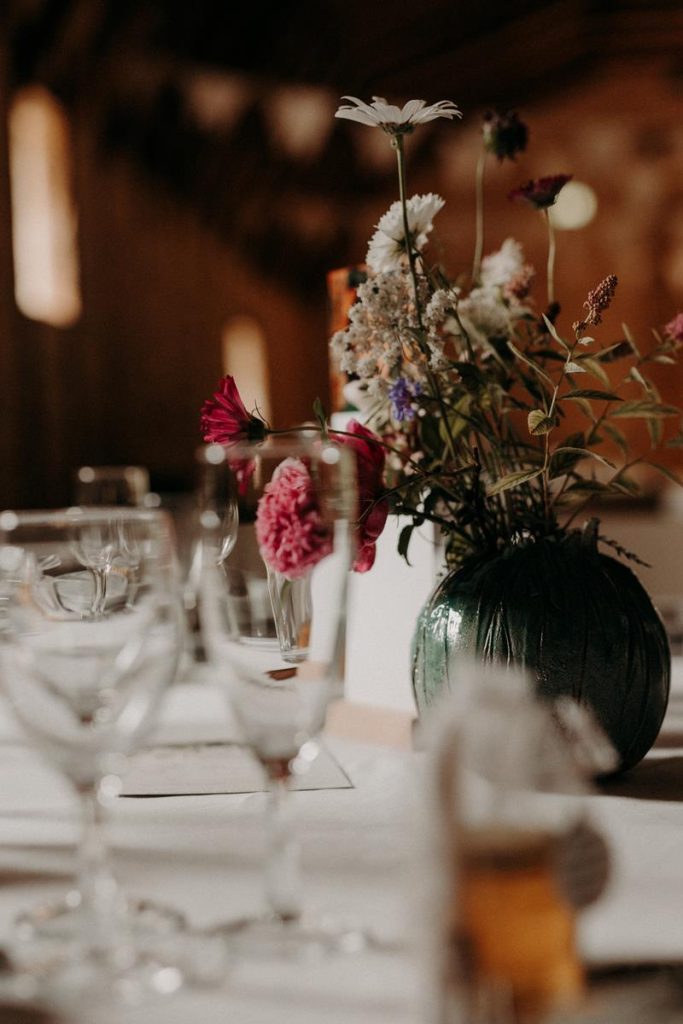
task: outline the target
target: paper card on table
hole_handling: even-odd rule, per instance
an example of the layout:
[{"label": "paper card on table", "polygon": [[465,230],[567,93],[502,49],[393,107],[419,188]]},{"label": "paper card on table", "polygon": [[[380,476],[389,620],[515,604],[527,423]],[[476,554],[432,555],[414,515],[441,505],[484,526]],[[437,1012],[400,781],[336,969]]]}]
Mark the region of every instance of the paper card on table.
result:
[{"label": "paper card on table", "polygon": [[[247,749],[238,743],[198,743],[173,745],[167,744],[145,749],[131,756],[123,782],[122,796],[140,797],[250,793],[265,791],[267,785],[261,768]],[[354,788],[346,773],[326,748],[321,746],[318,754],[304,775],[293,775],[292,788],[298,790],[338,789]]]}]

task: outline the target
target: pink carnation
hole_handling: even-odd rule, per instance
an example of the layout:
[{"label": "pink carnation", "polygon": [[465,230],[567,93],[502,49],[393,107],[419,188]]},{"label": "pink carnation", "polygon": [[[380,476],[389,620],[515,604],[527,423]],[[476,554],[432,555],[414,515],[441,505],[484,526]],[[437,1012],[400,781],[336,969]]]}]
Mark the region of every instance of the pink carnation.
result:
[{"label": "pink carnation", "polygon": [[269,567],[290,579],[299,579],[332,551],[332,539],[323,521],[310,474],[304,462],[295,458],[287,458],[275,470],[258,503],[255,528],[262,557]]}]

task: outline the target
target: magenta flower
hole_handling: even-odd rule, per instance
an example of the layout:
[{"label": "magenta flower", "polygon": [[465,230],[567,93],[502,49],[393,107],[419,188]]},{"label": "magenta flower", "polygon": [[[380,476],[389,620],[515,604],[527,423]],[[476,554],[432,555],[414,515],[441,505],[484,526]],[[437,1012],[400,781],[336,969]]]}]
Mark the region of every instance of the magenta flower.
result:
[{"label": "magenta flower", "polygon": [[378,438],[368,429],[353,418],[346,427],[346,434],[331,432],[331,436],[335,442],[351,449],[356,457],[357,478],[359,494],[359,514],[357,526],[357,552],[353,570],[357,572],[365,572],[372,568],[376,554],[376,542],[383,530],[388,516],[388,500],[384,497],[385,489],[383,483],[385,456],[384,450]]},{"label": "magenta flower", "polygon": [[287,458],[276,468],[259,501],[256,514],[255,530],[262,557],[269,567],[290,579],[300,579],[332,550],[332,538],[322,518],[311,476],[304,462],[295,458]]},{"label": "magenta flower", "polygon": [[522,199],[526,201],[539,210],[546,209],[554,204],[562,188],[572,179],[573,175],[560,174],[551,176],[547,176],[532,180],[509,193],[508,197],[512,200]]},{"label": "magenta flower", "polygon": [[683,313],[678,313],[674,318],[665,325],[664,330],[665,334],[673,341],[683,343]]},{"label": "magenta flower", "polygon": [[267,426],[261,418],[248,413],[232,376],[226,375],[219,383],[212,397],[204,402],[201,412],[201,431],[205,443],[231,444],[241,441],[262,441],[268,432]]}]

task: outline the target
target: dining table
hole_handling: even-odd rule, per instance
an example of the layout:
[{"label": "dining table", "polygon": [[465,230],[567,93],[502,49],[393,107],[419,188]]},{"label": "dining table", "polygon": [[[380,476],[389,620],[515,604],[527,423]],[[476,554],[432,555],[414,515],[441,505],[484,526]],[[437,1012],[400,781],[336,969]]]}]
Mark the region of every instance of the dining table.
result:
[{"label": "dining table", "polygon": [[[185,983],[174,992],[149,994],[128,1005],[100,996],[71,1005],[64,1019],[74,1024],[178,1024],[238,1021],[242,1024],[430,1024],[434,973],[428,958],[434,942],[426,892],[436,866],[426,836],[426,811],[431,799],[430,755],[413,713],[340,698],[329,707],[316,768],[296,779],[292,802],[302,848],[305,905],[356,928],[363,941],[330,954],[290,957],[242,956],[221,939],[221,925],[263,909],[264,808],[267,789],[245,749],[236,762],[234,724],[215,668],[191,661],[166,694],[157,725],[130,761],[121,792],[110,807],[108,833],[117,878],[129,897],[152,899],[180,910],[188,920],[188,946],[178,943],[179,957],[187,956]],[[673,658],[671,699],[659,740],[648,756],[628,773],[586,785],[585,813],[606,842],[610,877],[600,897],[578,914],[576,942],[587,970],[683,962],[683,658]],[[78,802],[66,783],[36,749],[25,744],[7,707],[0,704],[0,945],[11,951],[15,916],[38,902],[61,896],[72,883],[79,818]]]}]

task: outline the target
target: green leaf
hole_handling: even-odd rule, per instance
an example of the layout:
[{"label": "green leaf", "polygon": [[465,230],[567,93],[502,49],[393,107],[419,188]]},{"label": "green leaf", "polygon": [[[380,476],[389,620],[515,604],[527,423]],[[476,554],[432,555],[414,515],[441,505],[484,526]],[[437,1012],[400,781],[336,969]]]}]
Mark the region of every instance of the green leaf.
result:
[{"label": "green leaf", "polygon": [[596,419],[594,411],[589,401],[582,398],[575,399],[576,403],[579,407],[584,415],[594,423]]},{"label": "green leaf", "polygon": [[486,384],[486,379],[479,368],[475,365],[471,363],[461,362],[455,362],[451,365],[458,371],[464,387],[469,391],[475,392]]},{"label": "green leaf", "polygon": [[577,448],[564,445],[555,449],[551,454],[550,458],[554,458],[557,454],[564,453],[575,453],[581,458],[586,457],[590,457],[594,459],[609,468],[614,469],[616,468],[615,464],[591,449],[583,448]]},{"label": "green leaf", "polygon": [[640,358],[641,354],[636,344],[632,334],[630,330],[626,324],[622,322],[622,330],[626,339],[630,345],[634,353]]},{"label": "green leaf", "polygon": [[554,325],[544,313],[543,318],[547,329],[550,334],[562,347],[566,352],[570,352],[570,347],[558,333]]},{"label": "green leaf", "polygon": [[607,422],[603,422],[601,428],[620,449],[625,454],[628,450],[628,444],[622,432]]},{"label": "green leaf", "polygon": [[411,565],[408,558],[408,550],[414,527],[414,524],[408,524],[402,528],[399,536],[398,545],[398,554],[403,557],[408,565]]},{"label": "green leaf", "polygon": [[565,493],[596,494],[608,493],[612,491],[611,485],[594,480],[578,480],[567,488]]},{"label": "green leaf", "polygon": [[592,356],[582,355],[576,358],[578,358],[583,369],[609,387],[610,382],[609,378],[597,359]]},{"label": "green leaf", "polygon": [[641,385],[649,395],[652,389],[652,388],[649,382],[645,379],[640,371],[636,366],[632,366],[629,371],[627,376]]},{"label": "green leaf", "polygon": [[658,355],[654,356],[654,362],[661,364],[677,365],[677,360],[667,355],[663,354]]},{"label": "green leaf", "polygon": [[598,352],[594,353],[594,357],[601,362],[611,363],[634,354],[634,350],[631,344],[627,341],[622,340],[612,345],[602,349]]},{"label": "green leaf", "polygon": [[680,415],[681,410],[676,407],[645,400],[632,401],[624,402],[621,405],[610,411],[609,416],[612,418],[658,418],[676,415]]},{"label": "green leaf", "polygon": [[527,482],[541,475],[542,469],[516,471],[501,478],[497,481],[487,490],[487,495],[492,496],[498,494]]},{"label": "green leaf", "polygon": [[569,360],[565,365],[565,371],[567,374],[582,373],[586,372],[585,367],[581,365],[574,361]]},{"label": "green leaf", "polygon": [[657,471],[667,479],[679,486],[683,486],[683,480],[675,473],[666,466],[647,459],[642,459],[641,462],[649,466]]},{"label": "green leaf", "polygon": [[612,490],[632,496],[640,494],[640,485],[625,473],[621,473],[618,477],[614,478],[611,483]]},{"label": "green leaf", "polygon": [[529,367],[554,390],[554,383],[552,379],[541,367],[526,356],[510,341],[508,341],[507,345],[511,352],[522,362]]},{"label": "green leaf", "polygon": [[614,392],[597,389],[575,389],[561,396],[562,400],[567,399],[574,400],[578,399],[599,400],[622,402],[623,400]]},{"label": "green leaf", "polygon": [[587,345],[592,344],[595,340],[592,336],[584,336],[579,339],[579,344],[586,346]]},{"label": "green leaf", "polygon": [[541,410],[536,409],[529,412],[527,419],[529,433],[534,436],[544,435],[550,432],[554,425],[552,418],[550,418]]},{"label": "green leaf", "polygon": [[658,448],[661,444],[664,432],[663,427],[663,422],[661,418],[655,419],[647,419],[646,424],[652,448]]},{"label": "green leaf", "polygon": [[533,348],[534,358],[547,360],[560,363],[564,363],[566,360],[566,356],[552,349],[546,348]]}]

